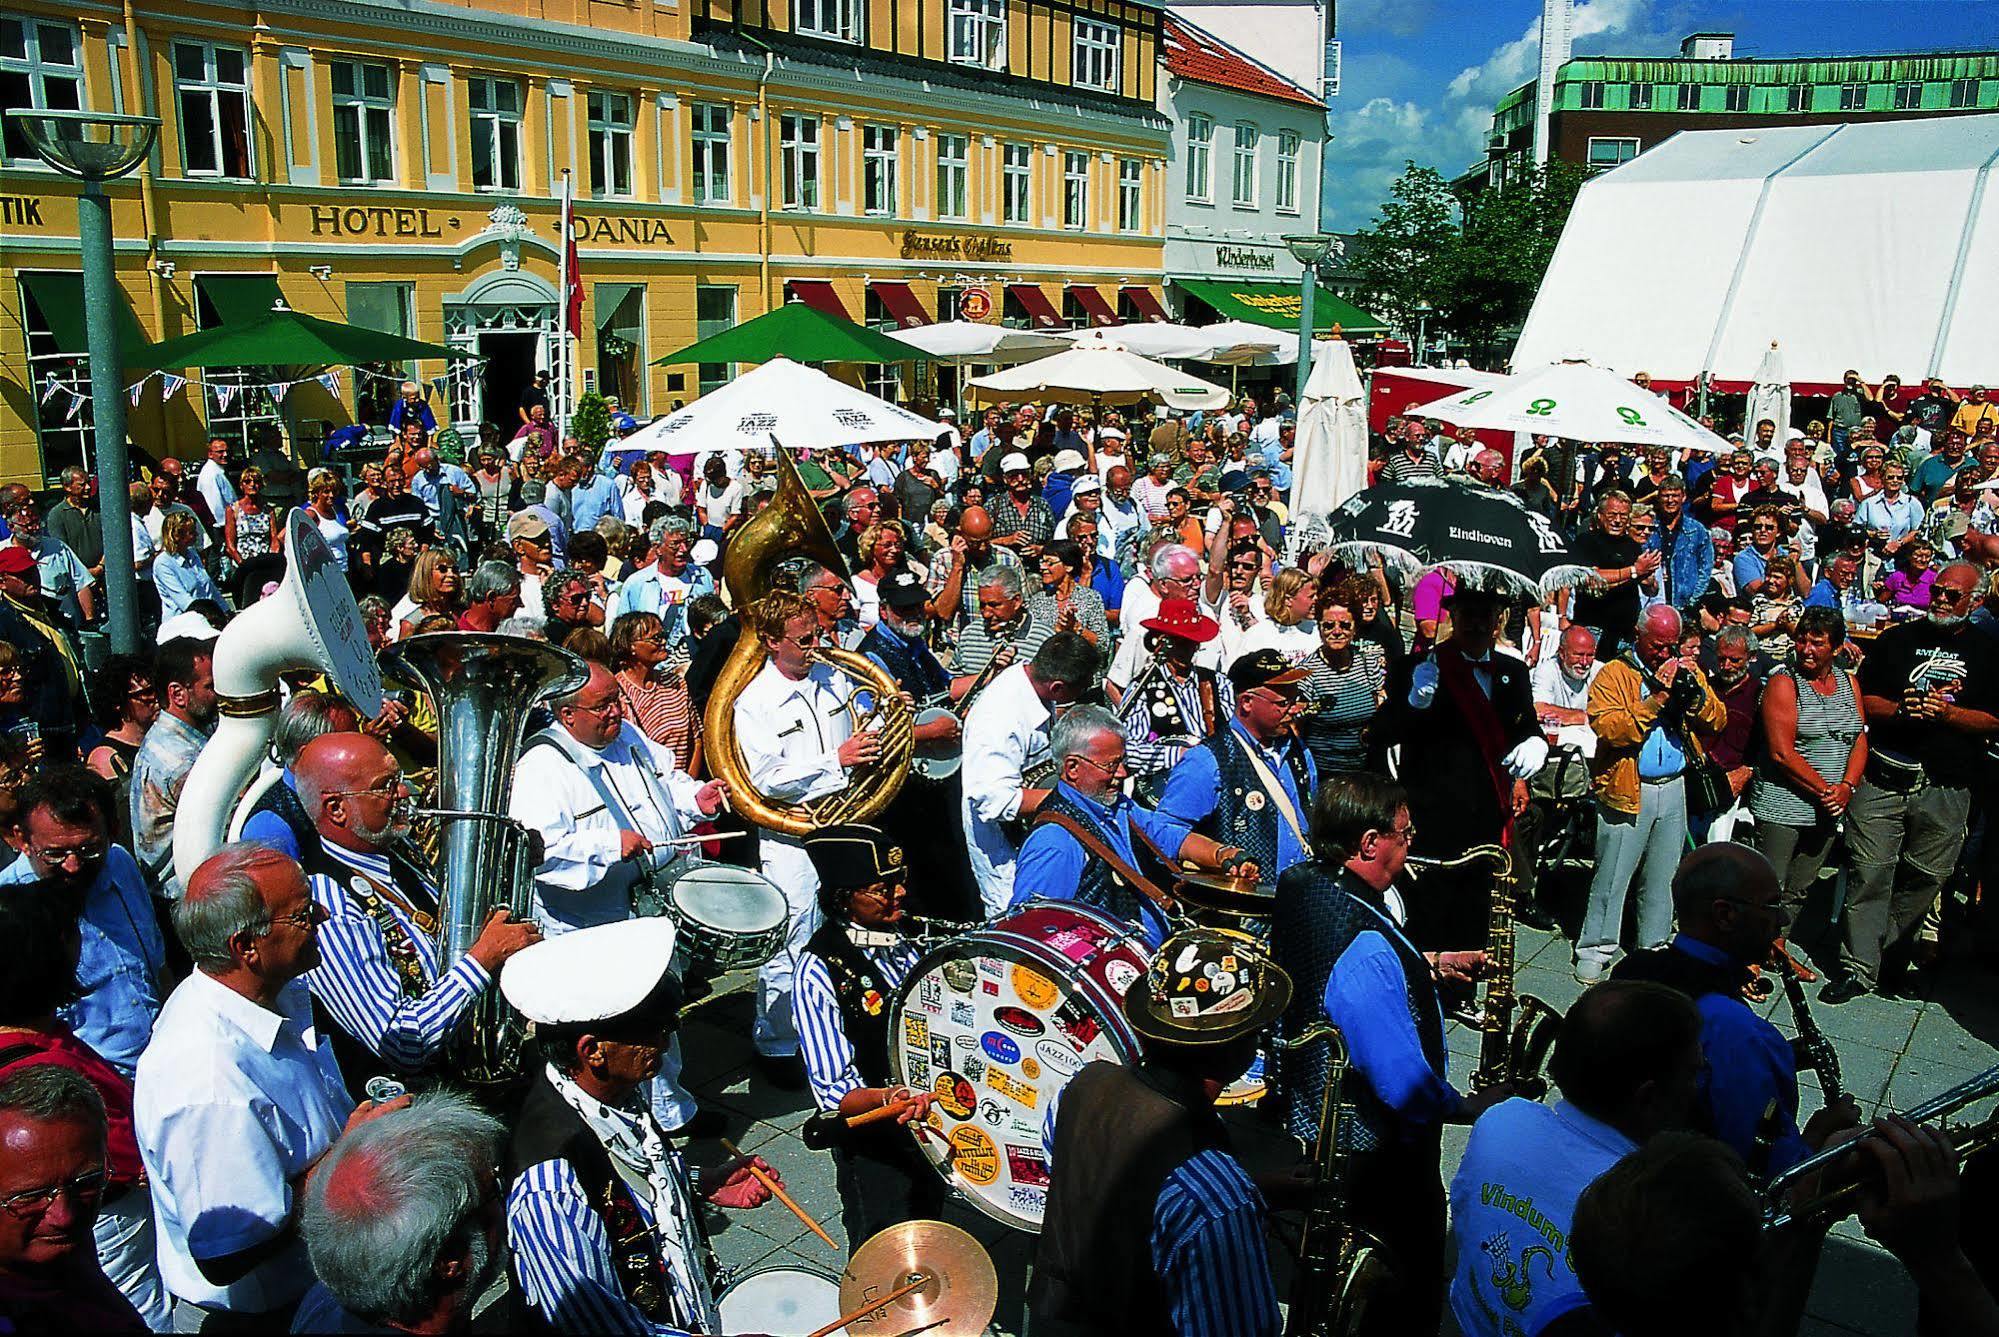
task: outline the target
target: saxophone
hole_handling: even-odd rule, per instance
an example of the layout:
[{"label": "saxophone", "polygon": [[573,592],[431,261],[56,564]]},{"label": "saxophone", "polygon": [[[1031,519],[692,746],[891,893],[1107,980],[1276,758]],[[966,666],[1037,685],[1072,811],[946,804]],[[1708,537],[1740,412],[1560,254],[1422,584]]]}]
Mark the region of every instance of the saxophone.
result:
[{"label": "saxophone", "polygon": [[1340,1123],[1348,1108],[1343,1099],[1344,1078],[1350,1063],[1341,1032],[1329,1023],[1319,1022],[1280,1044],[1292,1050],[1324,1038],[1329,1045],[1328,1066],[1318,1130],[1312,1151],[1314,1184],[1299,1248],[1298,1267],[1290,1297],[1286,1337],[1352,1337],[1360,1331],[1370,1299],[1393,1276],[1384,1247],[1372,1236],[1348,1220],[1347,1195],[1348,1154],[1339,1142]]}]

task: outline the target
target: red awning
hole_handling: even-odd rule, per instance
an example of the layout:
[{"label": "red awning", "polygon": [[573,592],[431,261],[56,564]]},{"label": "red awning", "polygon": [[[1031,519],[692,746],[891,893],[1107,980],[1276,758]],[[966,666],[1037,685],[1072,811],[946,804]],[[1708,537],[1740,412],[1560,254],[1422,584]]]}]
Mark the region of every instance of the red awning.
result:
[{"label": "red awning", "polygon": [[1053,329],[1066,328],[1066,323],[1038,284],[1007,284],[1007,292],[1016,298],[1029,316],[1031,327],[1039,329]]},{"label": "red awning", "polygon": [[847,312],[834,289],[831,281],[814,279],[789,280],[787,287],[790,296],[825,314],[852,323],[852,318]]},{"label": "red awning", "polygon": [[1124,286],[1120,291],[1145,322],[1169,322],[1171,318],[1151,288],[1135,286]]},{"label": "red awning", "polygon": [[907,283],[892,281],[870,281],[870,287],[900,328],[915,328],[933,323],[931,318]]},{"label": "red awning", "polygon": [[1097,287],[1081,284],[1070,284],[1067,288],[1088,316],[1090,323],[1095,326],[1115,326],[1122,323],[1110,304]]}]

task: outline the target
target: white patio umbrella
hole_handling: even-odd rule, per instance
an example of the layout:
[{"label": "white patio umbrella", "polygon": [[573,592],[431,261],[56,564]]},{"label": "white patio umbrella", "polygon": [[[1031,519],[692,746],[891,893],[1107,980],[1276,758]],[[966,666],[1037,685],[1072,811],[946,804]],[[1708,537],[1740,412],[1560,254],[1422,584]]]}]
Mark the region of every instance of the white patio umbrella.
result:
[{"label": "white patio umbrella", "polygon": [[967,321],[952,321],[911,328],[899,328],[887,331],[888,335],[930,354],[937,360],[957,365],[974,364],[1006,364],[1041,356],[1061,350],[1068,342],[1062,335]]},{"label": "white patio umbrella", "polygon": [[1614,372],[1584,361],[1568,361],[1515,374],[1495,385],[1461,391],[1420,406],[1412,412],[1457,425],[1550,435],[1585,442],[1615,441],[1633,445],[1727,452],[1730,444],[1666,402]]},{"label": "white patio umbrella", "polygon": [[1778,343],[1773,340],[1759,363],[1746,405],[1744,431],[1747,438],[1754,441],[1756,424],[1767,417],[1777,425],[1775,443],[1780,452],[1792,428],[1791,386],[1787,377]]},{"label": "white patio umbrella", "polygon": [[1084,343],[1038,360],[972,379],[968,384],[975,397],[989,400],[1012,398],[1064,404],[1125,404],[1157,399],[1179,410],[1223,408],[1232,400],[1228,390],[1127,351],[1112,341]]},{"label": "white patio umbrella", "polygon": [[619,452],[664,450],[673,453],[768,447],[775,441],[789,449],[823,449],[870,443],[935,439],[944,430],[941,425],[841,382],[812,367],[779,356],[638,431],[618,444]]},{"label": "white patio umbrella", "polygon": [[1350,346],[1342,339],[1318,342],[1299,412],[1293,462],[1294,474],[1290,502],[1294,514],[1301,516],[1328,514],[1365,486],[1368,449],[1367,395],[1353,362]]},{"label": "white patio umbrella", "polygon": [[1298,340],[1296,332],[1273,329],[1238,319],[1200,327],[1201,332],[1210,342],[1212,350],[1209,355],[1198,360],[1219,365],[1260,367],[1293,364],[1298,359]]},{"label": "white patio umbrella", "polygon": [[1092,328],[1067,332],[1064,336],[1074,346],[1112,344],[1146,358],[1184,360],[1204,360],[1214,347],[1205,330],[1177,323],[1151,322],[1108,328]]}]

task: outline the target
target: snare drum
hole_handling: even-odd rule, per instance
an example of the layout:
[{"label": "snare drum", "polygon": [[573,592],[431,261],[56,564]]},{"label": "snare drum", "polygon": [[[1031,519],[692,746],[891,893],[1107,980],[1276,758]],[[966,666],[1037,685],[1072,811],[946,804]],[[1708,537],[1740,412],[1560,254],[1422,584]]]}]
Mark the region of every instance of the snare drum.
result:
[{"label": "snare drum", "polygon": [[1034,901],[995,924],[944,944],[918,961],[893,1002],[890,1063],[895,1081],[937,1093],[918,1146],[946,1180],[984,1214],[1019,1230],[1040,1231],[1050,1173],[1042,1149],[1042,1122],[1053,1097],[1085,1063],[1100,1060],[1131,1064],[1139,1055],[1139,1040],[1122,1013],[1123,992],[1145,972],[1149,957],[1136,929],[1077,903]]},{"label": "snare drum", "polygon": [[633,889],[634,912],[641,916],[666,915],[678,928],[676,955],[686,960],[685,974],[709,978],[728,972],[758,968],[784,948],[789,915],[782,891],[759,874],[738,866],[682,857],[671,861]]},{"label": "snare drum", "polygon": [[[761,1270],[733,1282],[719,1299],[718,1310],[723,1332],[734,1334],[768,1334],[772,1337],[808,1337],[841,1316],[838,1279],[830,1274],[803,1267],[783,1267]],[[847,1337],[845,1327],[836,1330],[830,1337]]]}]

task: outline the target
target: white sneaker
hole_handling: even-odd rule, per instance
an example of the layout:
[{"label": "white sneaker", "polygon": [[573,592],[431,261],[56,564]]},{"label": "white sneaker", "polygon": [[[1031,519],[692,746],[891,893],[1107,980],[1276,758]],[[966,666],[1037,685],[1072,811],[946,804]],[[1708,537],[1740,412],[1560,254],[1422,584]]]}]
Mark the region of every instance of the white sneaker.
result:
[{"label": "white sneaker", "polygon": [[1575,963],[1573,971],[1574,978],[1586,987],[1596,984],[1604,977],[1607,967],[1603,962],[1592,959],[1578,959]]}]

